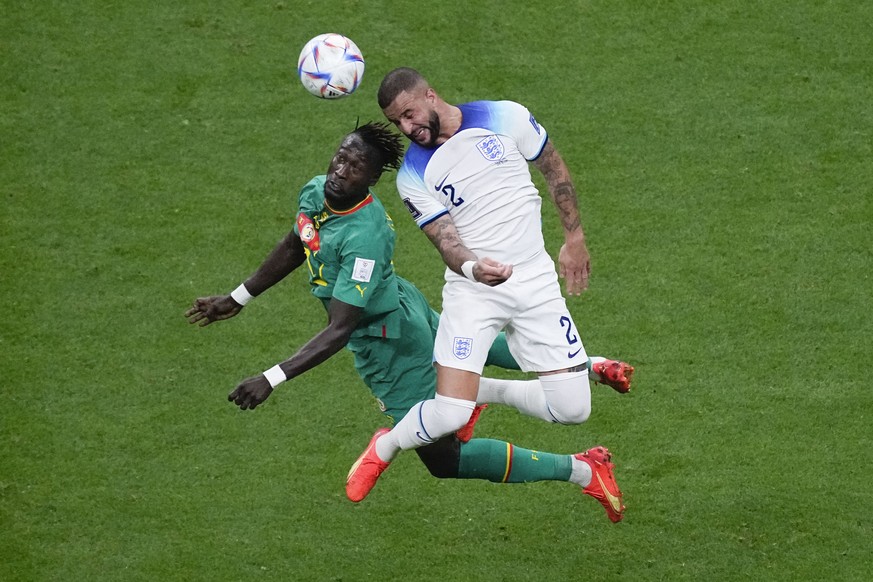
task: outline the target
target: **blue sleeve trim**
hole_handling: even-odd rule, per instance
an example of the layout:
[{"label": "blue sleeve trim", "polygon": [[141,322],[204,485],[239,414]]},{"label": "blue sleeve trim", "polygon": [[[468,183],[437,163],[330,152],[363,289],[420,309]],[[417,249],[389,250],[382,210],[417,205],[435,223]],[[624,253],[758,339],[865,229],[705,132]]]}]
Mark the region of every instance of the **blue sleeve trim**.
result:
[{"label": "blue sleeve trim", "polygon": [[449,213],[448,209],[444,211],[428,219],[420,224],[419,223],[419,228],[423,228],[429,224],[433,222],[442,216],[443,216]]},{"label": "blue sleeve trim", "polygon": [[542,153],[545,147],[549,140],[547,133],[546,136],[537,154],[527,161],[532,162],[538,159]]}]

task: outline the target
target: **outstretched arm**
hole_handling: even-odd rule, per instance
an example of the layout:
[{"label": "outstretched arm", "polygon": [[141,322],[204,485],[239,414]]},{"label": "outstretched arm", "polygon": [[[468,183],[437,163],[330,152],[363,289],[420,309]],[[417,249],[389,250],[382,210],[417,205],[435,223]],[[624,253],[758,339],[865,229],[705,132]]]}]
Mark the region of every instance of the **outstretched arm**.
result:
[{"label": "outstretched arm", "polygon": [[463,266],[467,263],[472,262],[472,279],[490,286],[495,286],[507,280],[512,273],[512,265],[505,265],[489,258],[480,259],[469,249],[464,245],[451,217],[446,214],[438,218],[424,227],[423,231],[440,253],[446,265],[453,271],[463,276],[470,278],[469,274],[464,272]]},{"label": "outstretched arm", "polygon": [[557,208],[564,231],[565,241],[560,250],[559,257],[559,275],[566,280],[566,289],[568,293],[577,295],[587,288],[591,265],[579,214],[577,196],[568,167],[549,140],[534,164],[544,175],[551,198]]},{"label": "outstretched arm", "polygon": [[246,287],[253,296],[257,296],[265,291],[283,279],[294,270],[304,263],[306,257],[303,244],[299,238],[292,230],[280,241],[260,266],[245,282]]},{"label": "outstretched arm", "polygon": [[228,400],[233,402],[243,410],[253,409],[264,401],[270,395],[277,384],[297,376],[321,364],[345,346],[360,321],[362,309],[332,298],[328,308],[329,322],[327,326],[304,345],[293,355],[264,373],[244,380],[229,394]]},{"label": "outstretched arm", "polygon": [[[244,283],[246,290],[253,296],[259,295],[280,281],[298,267],[306,260],[303,245],[299,238],[291,230],[276,246],[266,258],[258,269]],[[229,295],[202,297],[195,300],[193,305],[185,314],[191,324],[199,322],[200,326],[205,326],[213,322],[228,319],[238,314],[244,306]]]}]

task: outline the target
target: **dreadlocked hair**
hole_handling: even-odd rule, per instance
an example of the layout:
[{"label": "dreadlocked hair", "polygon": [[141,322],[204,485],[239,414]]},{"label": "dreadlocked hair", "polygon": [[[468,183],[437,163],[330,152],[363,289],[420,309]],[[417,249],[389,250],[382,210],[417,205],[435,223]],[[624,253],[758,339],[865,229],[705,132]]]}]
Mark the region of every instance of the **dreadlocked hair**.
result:
[{"label": "dreadlocked hair", "polygon": [[371,122],[356,128],[353,133],[358,135],[366,145],[373,149],[379,158],[380,173],[390,169],[399,169],[402,160],[404,149],[399,136],[390,129],[390,125],[386,123]]}]

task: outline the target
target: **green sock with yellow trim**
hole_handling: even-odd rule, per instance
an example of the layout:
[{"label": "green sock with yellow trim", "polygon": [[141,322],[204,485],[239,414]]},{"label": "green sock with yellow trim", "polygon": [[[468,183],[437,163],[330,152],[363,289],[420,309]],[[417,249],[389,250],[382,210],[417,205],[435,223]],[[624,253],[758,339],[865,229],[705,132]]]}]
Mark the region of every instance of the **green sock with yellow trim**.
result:
[{"label": "green sock with yellow trim", "polygon": [[458,479],[483,479],[497,483],[513,483],[555,480],[568,482],[572,471],[572,457],[521,448],[507,442],[490,439],[473,439],[468,442],[461,444]]}]

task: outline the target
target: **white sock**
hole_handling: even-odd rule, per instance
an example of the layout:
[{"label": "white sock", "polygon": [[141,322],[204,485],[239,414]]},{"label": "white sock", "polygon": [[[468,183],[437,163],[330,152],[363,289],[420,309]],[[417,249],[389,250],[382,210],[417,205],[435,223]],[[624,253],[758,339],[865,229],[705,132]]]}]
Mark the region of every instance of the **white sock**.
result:
[{"label": "white sock", "polygon": [[592,469],[588,463],[572,457],[572,468],[569,480],[571,482],[577,484],[583,488],[588,486],[593,478]]},{"label": "white sock", "polygon": [[416,403],[393,429],[378,439],[375,444],[375,452],[382,461],[390,462],[400,450],[418,448],[434,442],[439,439],[460,429],[468,422],[475,407],[475,402],[435,394],[434,399]]},{"label": "white sock", "polygon": [[590,388],[587,371],[544,375],[539,377],[549,410],[554,420],[562,424],[581,424],[587,420],[591,411],[591,399]]},{"label": "white sock", "polygon": [[548,408],[542,386],[539,380],[509,380],[481,377],[480,379],[477,403],[490,403],[506,405],[515,408],[525,415],[551,422],[556,422]]}]

